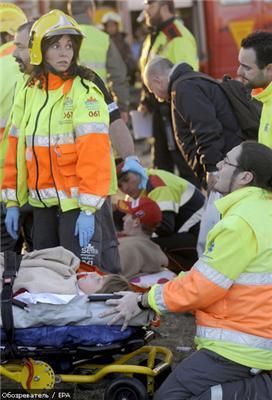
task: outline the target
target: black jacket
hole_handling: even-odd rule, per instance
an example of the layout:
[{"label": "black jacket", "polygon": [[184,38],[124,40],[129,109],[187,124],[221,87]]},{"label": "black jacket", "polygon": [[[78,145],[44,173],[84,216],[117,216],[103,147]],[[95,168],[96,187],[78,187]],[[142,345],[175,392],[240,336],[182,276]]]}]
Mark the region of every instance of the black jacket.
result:
[{"label": "black jacket", "polygon": [[201,181],[205,183],[205,172],[216,171],[216,164],[225,157],[226,153],[241,142],[243,140],[239,136],[240,129],[230,104],[225,94],[218,84],[203,79],[198,77],[194,79],[179,81],[179,78],[184,74],[193,71],[190,65],[182,63],[175,67],[170,76],[169,89],[171,97],[171,109],[175,135],[177,143],[189,164]]}]

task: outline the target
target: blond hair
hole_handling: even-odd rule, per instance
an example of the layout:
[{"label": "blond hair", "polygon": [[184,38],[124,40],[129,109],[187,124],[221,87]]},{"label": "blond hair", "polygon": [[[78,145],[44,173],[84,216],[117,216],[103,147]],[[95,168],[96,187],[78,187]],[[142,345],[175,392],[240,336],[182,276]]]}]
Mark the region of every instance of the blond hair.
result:
[{"label": "blond hair", "polygon": [[111,293],[119,291],[127,291],[131,290],[129,283],[126,278],[120,275],[116,274],[110,274],[103,277],[103,286],[95,293]]}]

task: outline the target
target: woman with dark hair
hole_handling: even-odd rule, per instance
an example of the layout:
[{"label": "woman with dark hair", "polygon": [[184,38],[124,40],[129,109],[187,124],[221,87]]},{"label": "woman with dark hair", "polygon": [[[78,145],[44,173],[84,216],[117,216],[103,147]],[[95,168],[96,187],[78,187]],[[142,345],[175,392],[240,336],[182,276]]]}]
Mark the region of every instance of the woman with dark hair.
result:
[{"label": "woman with dark hair", "polygon": [[110,146],[108,131],[109,119],[108,109],[101,91],[93,82],[94,72],[77,64],[77,59],[83,36],[79,26],[73,19],[59,10],[53,10],[36,21],[30,33],[30,60],[34,68],[25,88],[15,100],[12,125],[9,135],[9,145],[6,159],[2,193],[7,206],[6,227],[12,238],[17,236],[19,213],[19,207],[29,201],[34,210],[33,239],[35,249],[54,247],[60,245],[72,251],[79,256],[81,247],[87,246],[95,231],[95,212],[100,209],[112,188]]}]

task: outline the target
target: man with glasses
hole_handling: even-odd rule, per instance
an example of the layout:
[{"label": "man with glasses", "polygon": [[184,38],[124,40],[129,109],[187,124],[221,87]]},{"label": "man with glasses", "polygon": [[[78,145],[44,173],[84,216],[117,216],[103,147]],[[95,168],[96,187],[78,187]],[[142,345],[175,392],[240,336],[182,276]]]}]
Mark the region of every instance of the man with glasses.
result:
[{"label": "man with glasses", "polygon": [[272,399],[272,382],[271,378],[272,362],[272,226],[272,150],[263,144],[247,141],[229,151],[225,159],[218,163],[218,179],[214,188],[224,196],[215,204],[223,217],[209,233],[204,253],[187,274],[165,284],[154,285],[149,292],[142,295],[121,292],[122,299],[108,301],[113,307],[111,314],[115,314],[111,322],[115,324],[124,318],[123,329],[132,317],[140,313],[141,308],[151,308],[159,314],[165,314],[169,312],[194,312],[197,324],[195,342],[198,350],[178,365],[164,382],[155,396],[155,400],[180,400],[184,399],[205,400],[217,399],[226,400],[245,400]]}]

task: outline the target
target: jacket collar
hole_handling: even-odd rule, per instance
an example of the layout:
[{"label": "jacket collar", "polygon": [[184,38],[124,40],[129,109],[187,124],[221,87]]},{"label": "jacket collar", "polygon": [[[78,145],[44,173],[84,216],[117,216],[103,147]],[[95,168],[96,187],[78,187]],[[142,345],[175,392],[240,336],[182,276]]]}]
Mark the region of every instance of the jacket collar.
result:
[{"label": "jacket collar", "polygon": [[216,207],[222,216],[223,216],[229,212],[232,208],[234,206],[238,203],[244,199],[253,198],[259,198],[264,196],[265,195],[269,194],[269,192],[268,192],[263,189],[256,187],[251,186],[253,187],[246,187],[238,189],[231,193],[223,197],[215,202]]},{"label": "jacket collar", "polygon": [[14,50],[16,47],[13,42],[14,41],[9,41],[11,42],[8,42],[0,46],[0,58],[8,55],[11,55]]},{"label": "jacket collar", "polygon": [[[56,90],[63,86],[63,94],[64,94],[68,93],[71,88],[73,81],[73,79],[63,80],[61,77],[50,72],[48,74],[48,90]],[[45,83],[43,87],[45,90]]]},{"label": "jacket collar", "polygon": [[173,65],[175,66],[171,69],[169,77],[169,86],[168,88],[170,92],[171,90],[172,84],[181,76],[186,73],[191,72],[193,72],[193,69],[189,64],[185,63],[180,63],[175,65]]},{"label": "jacket collar", "polygon": [[272,98],[272,81],[263,91],[255,96],[255,98],[263,103],[267,103],[266,102],[271,100]]},{"label": "jacket collar", "polygon": [[167,26],[173,23],[173,21],[177,18],[174,16],[170,18],[158,25],[156,29],[156,32],[159,32],[166,28]]}]

